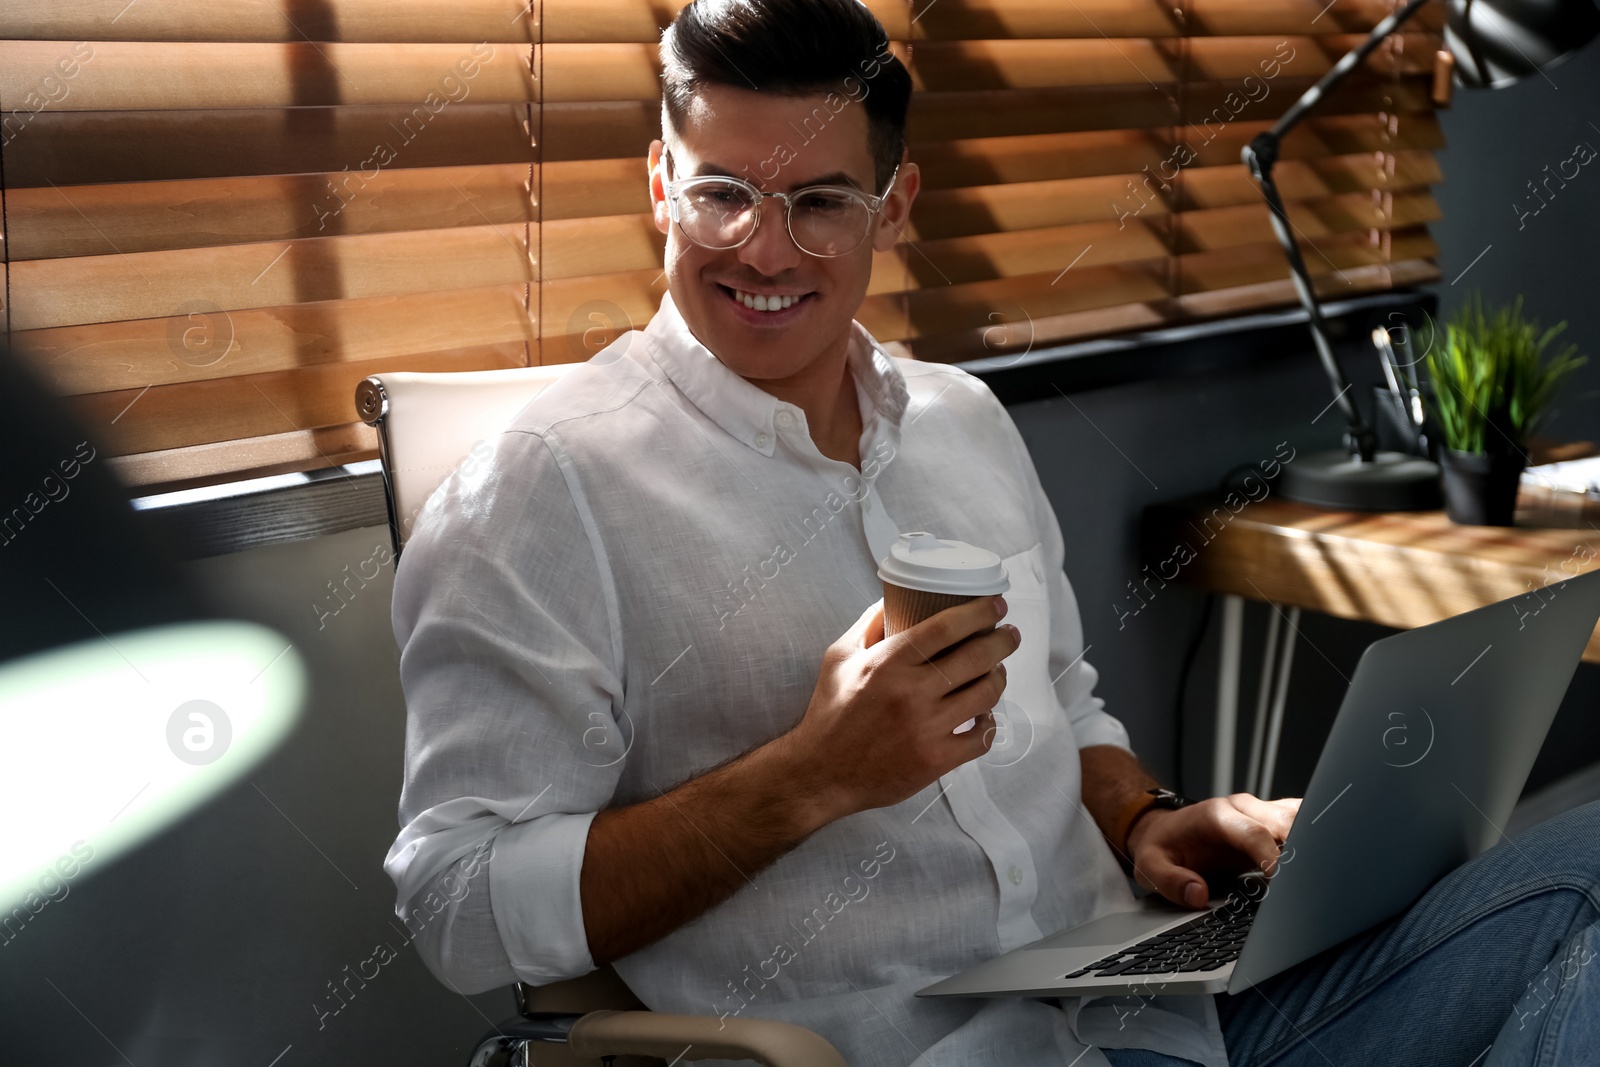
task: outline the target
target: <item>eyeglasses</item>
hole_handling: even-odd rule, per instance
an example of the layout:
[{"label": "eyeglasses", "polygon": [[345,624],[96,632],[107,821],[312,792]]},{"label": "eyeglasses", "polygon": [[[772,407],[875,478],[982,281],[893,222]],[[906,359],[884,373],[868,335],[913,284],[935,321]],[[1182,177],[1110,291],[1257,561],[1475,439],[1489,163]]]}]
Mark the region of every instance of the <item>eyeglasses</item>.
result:
[{"label": "eyeglasses", "polygon": [[[805,253],[822,258],[838,257],[854,251],[864,242],[897,177],[896,166],[881,196],[872,196],[850,187],[821,185],[805,187],[789,193],[767,192],[742,179],[717,174],[664,181],[670,216],[688,240],[706,249],[725,250],[741,247],[752,238],[759,223],[761,203],[765,198],[776,198],[784,203],[786,228],[795,244]],[[670,173],[670,156],[663,159]]]}]

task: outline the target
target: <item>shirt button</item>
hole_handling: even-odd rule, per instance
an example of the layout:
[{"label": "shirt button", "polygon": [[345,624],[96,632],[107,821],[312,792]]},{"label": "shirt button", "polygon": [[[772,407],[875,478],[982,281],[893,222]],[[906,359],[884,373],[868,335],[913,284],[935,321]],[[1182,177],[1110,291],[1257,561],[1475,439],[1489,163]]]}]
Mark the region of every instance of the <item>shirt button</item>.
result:
[{"label": "shirt button", "polygon": [[758,448],[765,449],[769,444],[771,440],[769,435],[765,433],[758,433],[755,438],[755,442]]},{"label": "shirt button", "polygon": [[785,410],[777,412],[776,421],[779,426],[788,427],[792,425],[794,421],[792,414]]},{"label": "shirt button", "polygon": [[1020,885],[1023,880],[1024,873],[1021,868],[1016,865],[1011,865],[1007,873],[1009,879],[1013,885]]}]

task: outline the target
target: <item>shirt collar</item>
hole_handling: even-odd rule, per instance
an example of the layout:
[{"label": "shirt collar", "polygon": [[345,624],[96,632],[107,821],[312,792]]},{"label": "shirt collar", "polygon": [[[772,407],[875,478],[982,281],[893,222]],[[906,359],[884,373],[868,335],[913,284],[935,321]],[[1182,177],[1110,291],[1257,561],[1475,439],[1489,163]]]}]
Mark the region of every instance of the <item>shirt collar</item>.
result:
[{"label": "shirt collar", "polygon": [[[798,417],[804,414],[798,406],[779,400],[732,371],[696,339],[669,294],[664,294],[658,311],[644,329],[647,350],[675,386],[708,417],[745,445],[770,457],[775,449],[774,417],[782,410]],[[864,424],[872,411],[897,427],[908,403],[908,392],[901,370],[863,326],[853,320],[846,359],[855,381]]]}]

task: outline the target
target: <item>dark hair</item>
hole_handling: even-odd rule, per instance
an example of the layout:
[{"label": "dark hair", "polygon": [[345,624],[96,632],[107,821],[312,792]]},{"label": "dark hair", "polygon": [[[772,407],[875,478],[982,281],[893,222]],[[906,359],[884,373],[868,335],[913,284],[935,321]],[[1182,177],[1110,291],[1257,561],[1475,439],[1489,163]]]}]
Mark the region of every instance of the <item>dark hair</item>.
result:
[{"label": "dark hair", "polygon": [[910,74],[888,48],[888,36],[883,26],[859,0],[692,0],[664,32],[660,48],[663,71],[663,100],[667,124],[678,128],[697,90],[711,84],[790,96],[836,93],[865,105],[878,192],[887,183],[904,150],[906,115],[912,88]]}]

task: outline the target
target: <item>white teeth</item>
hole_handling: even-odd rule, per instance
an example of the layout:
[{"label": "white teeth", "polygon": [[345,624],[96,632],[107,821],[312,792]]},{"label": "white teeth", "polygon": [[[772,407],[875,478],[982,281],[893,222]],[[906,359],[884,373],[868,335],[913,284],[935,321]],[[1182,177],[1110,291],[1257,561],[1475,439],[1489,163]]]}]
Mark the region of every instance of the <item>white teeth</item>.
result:
[{"label": "white teeth", "polygon": [[789,308],[802,297],[787,295],[781,296],[775,295],[753,294],[738,290],[734,290],[735,296],[744,306],[753,310],[770,312]]}]

